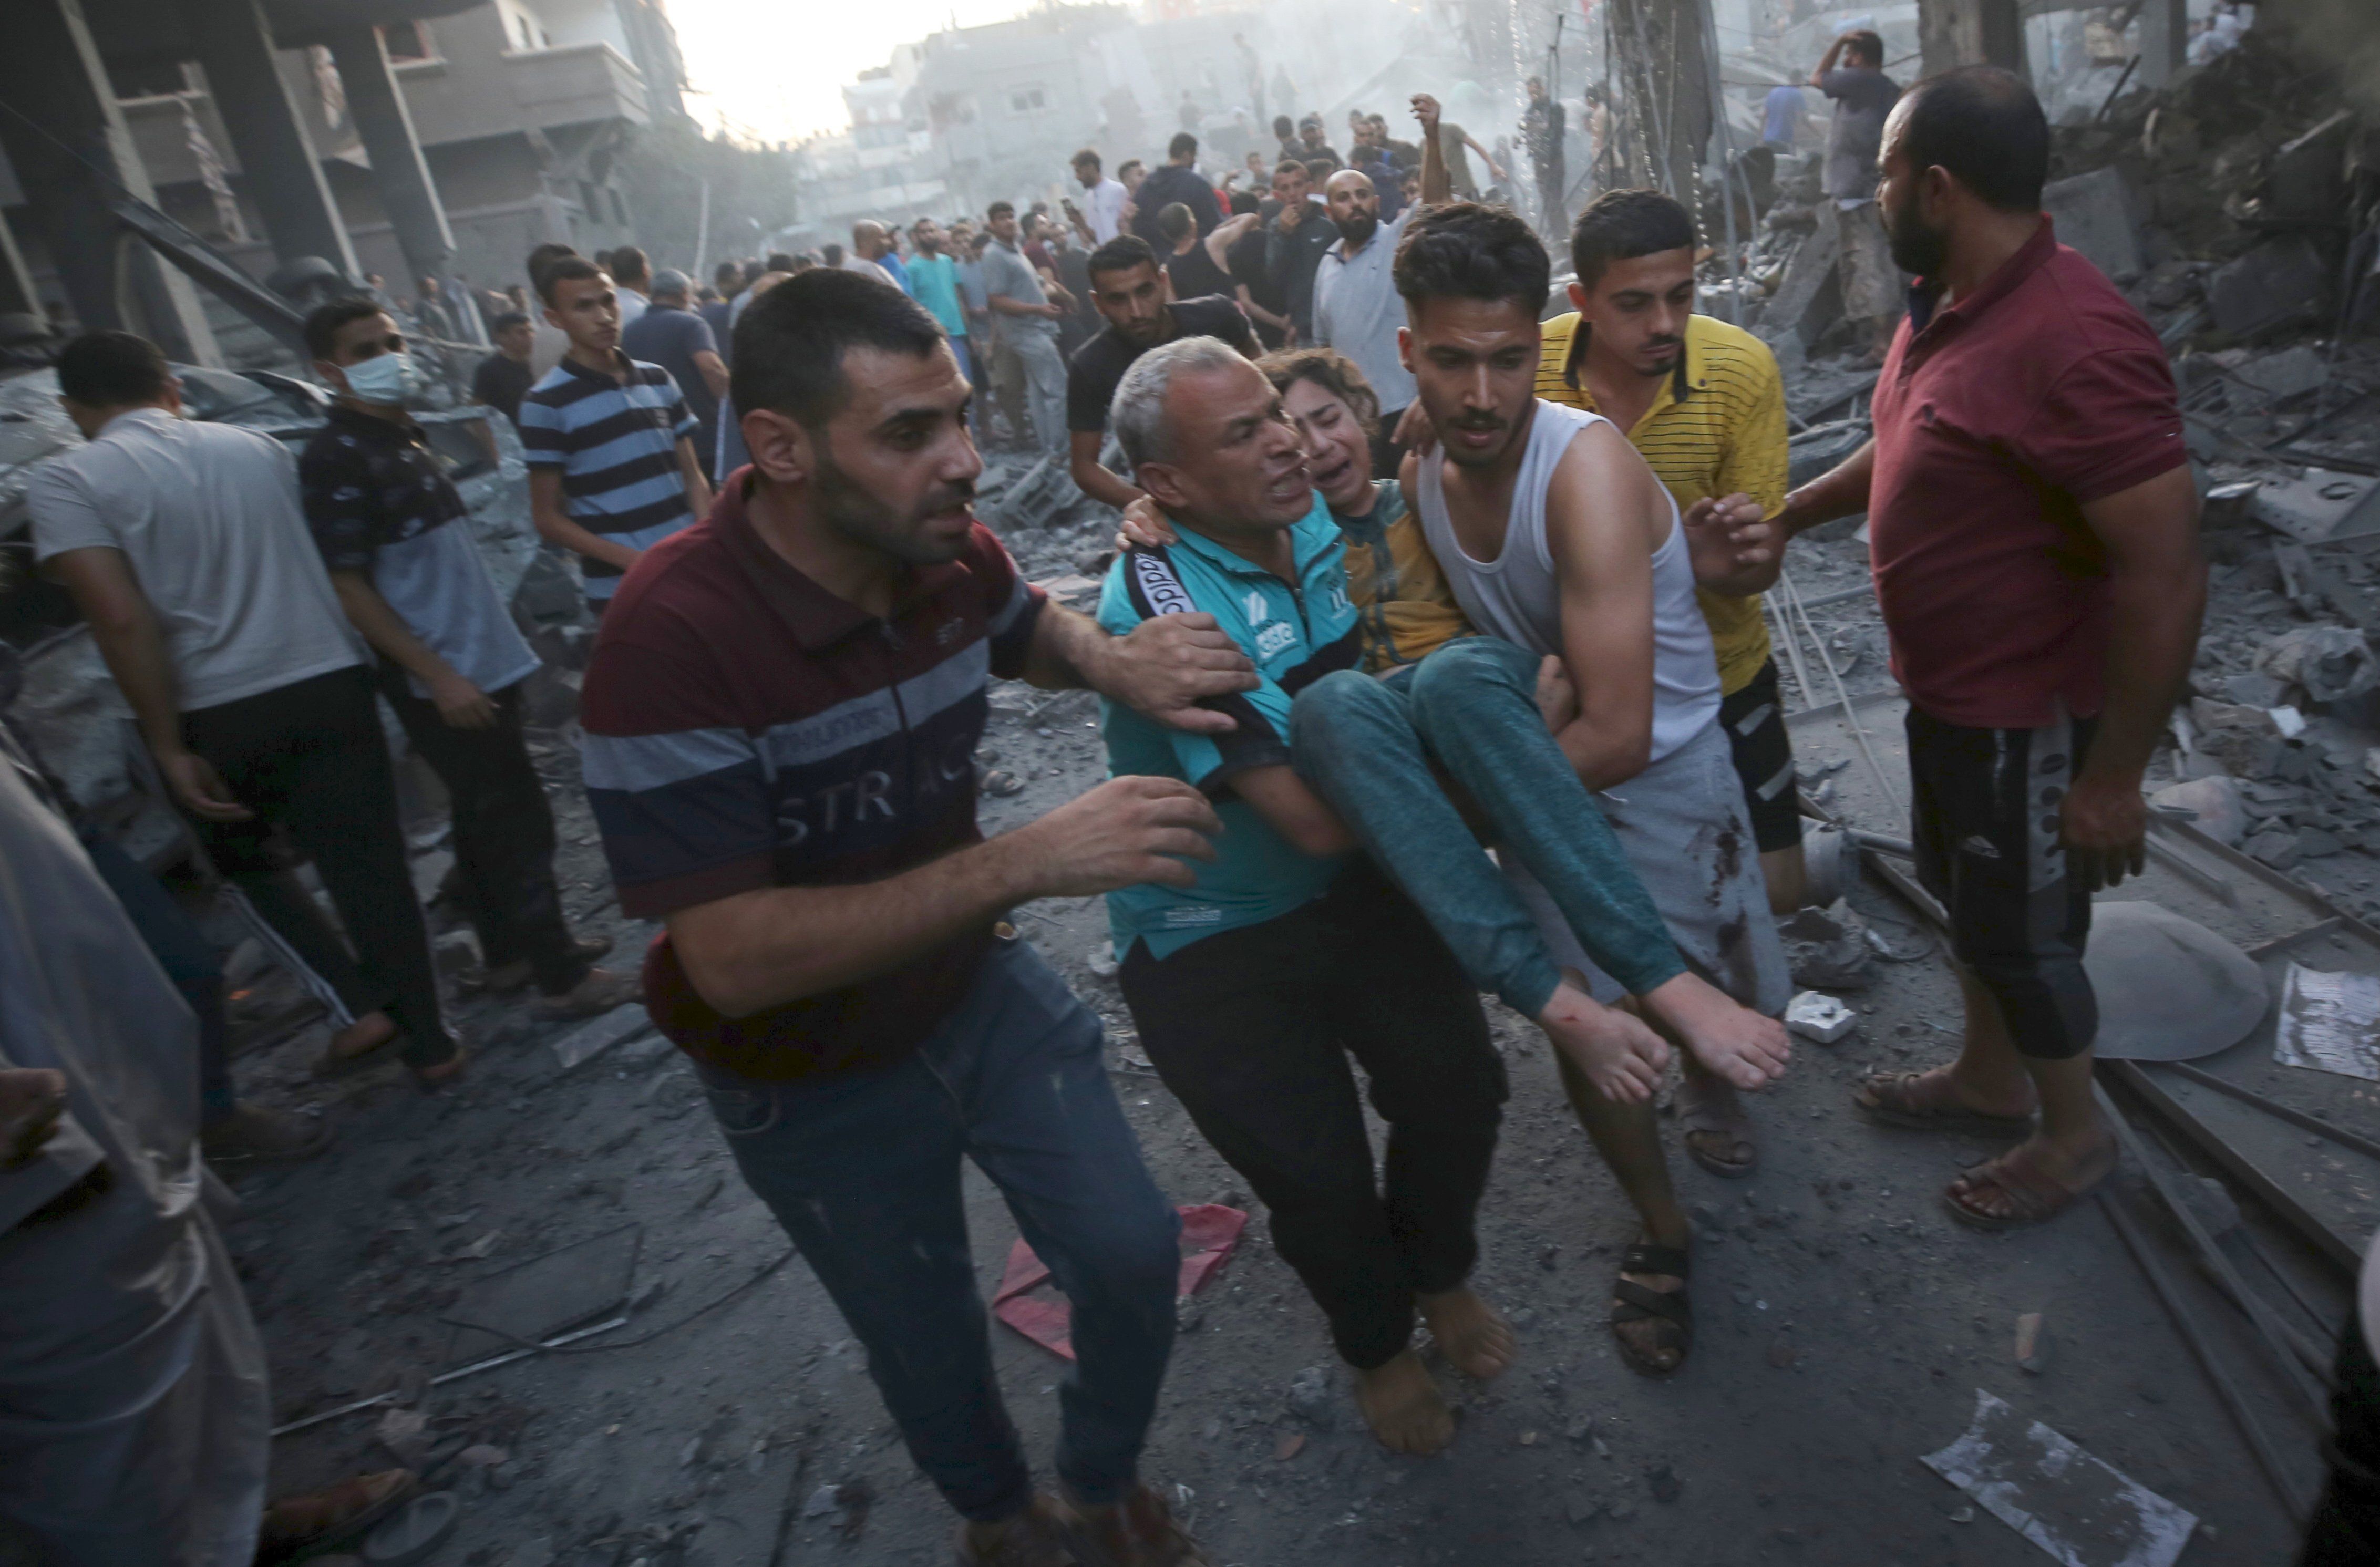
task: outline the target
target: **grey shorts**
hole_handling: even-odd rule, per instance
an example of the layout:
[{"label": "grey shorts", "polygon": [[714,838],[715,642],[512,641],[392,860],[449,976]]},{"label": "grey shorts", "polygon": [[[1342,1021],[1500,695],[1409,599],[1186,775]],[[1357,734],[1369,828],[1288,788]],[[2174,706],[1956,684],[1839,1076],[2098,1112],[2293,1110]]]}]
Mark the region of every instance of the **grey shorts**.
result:
[{"label": "grey shorts", "polygon": [[[1767,1015],[1779,1014],[1791,996],[1790,971],[1771,911],[1743,792],[1723,729],[1714,721],[1698,736],[1625,783],[1595,797],[1687,966],[1738,1002]],[[1593,966],[1546,891],[1513,857],[1501,856],[1505,875],[1524,901],[1557,964],[1584,973],[1597,1000],[1610,1005],[1626,994],[1619,983]]]}]

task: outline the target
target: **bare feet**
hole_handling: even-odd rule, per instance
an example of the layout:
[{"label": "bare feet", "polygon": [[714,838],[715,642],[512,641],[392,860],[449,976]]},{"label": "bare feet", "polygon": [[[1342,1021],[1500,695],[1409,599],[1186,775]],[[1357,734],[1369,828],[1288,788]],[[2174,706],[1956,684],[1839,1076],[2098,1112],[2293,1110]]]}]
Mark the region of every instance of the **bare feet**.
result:
[{"label": "bare feet", "polygon": [[1645,1103],[1657,1089],[1669,1060],[1669,1047],[1645,1022],[1620,1009],[1605,1007],[1565,978],[1536,1019],[1556,1049],[1582,1073],[1598,1094],[1618,1104]]},{"label": "bare feet", "polygon": [[1883,1073],[1871,1075],[1854,1096],[1854,1105],[1869,1118],[1886,1124],[1925,1130],[1958,1131],[1980,1136],[2025,1137],[2033,1134],[2033,1115],[2038,1099],[2024,1078],[1997,1092],[1985,1092],[1961,1079],[1954,1063],[1921,1072]]},{"label": "bare feet", "polygon": [[1729,1179],[1750,1174],[1759,1162],[1754,1125],[1730,1085],[1692,1063],[1683,1073],[1675,1102],[1682,1138],[1691,1158],[1705,1170]]},{"label": "bare feet", "polygon": [[1416,1353],[1409,1348],[1378,1368],[1355,1373],[1356,1399],[1365,1419],[1377,1438],[1391,1451],[1423,1456],[1436,1453],[1451,1442],[1455,1428],[1451,1411]]},{"label": "bare feet", "polygon": [[1507,1320],[1474,1291],[1466,1287],[1440,1294],[1418,1295],[1416,1303],[1440,1353],[1458,1372],[1480,1380],[1491,1380],[1510,1367],[1516,1354],[1516,1336]]},{"label": "bare feet", "polygon": [[1690,1054],[1715,1075],[1740,1089],[1758,1089],[1781,1075],[1791,1056],[1790,1037],[1782,1023],[1748,1009],[1690,971],[1682,973],[1642,998],[1642,1004],[1674,1031]]}]

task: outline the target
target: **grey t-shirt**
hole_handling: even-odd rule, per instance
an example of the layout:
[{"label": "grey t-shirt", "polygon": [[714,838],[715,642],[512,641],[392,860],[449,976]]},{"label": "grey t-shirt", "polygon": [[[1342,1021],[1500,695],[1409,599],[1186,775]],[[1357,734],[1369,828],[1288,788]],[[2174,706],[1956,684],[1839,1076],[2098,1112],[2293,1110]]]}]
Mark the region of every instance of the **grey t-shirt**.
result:
[{"label": "grey t-shirt", "polygon": [[120,414],[88,445],[51,460],[34,476],[28,493],[37,560],[95,545],[121,550],[161,625],[185,711],[220,705],[365,662],[362,645],[343,613],[300,507],[295,458],[277,439],[240,427],[187,420],[160,408]]},{"label": "grey t-shirt", "polygon": [[[996,239],[985,248],[981,261],[982,285],[988,296],[1001,296],[1028,303],[1043,302],[1045,296],[1038,274],[1019,250]],[[1010,333],[1029,333],[1056,337],[1059,331],[1057,320],[1026,315],[1016,315],[995,311],[1000,326]]]},{"label": "grey t-shirt", "polygon": [[[533,674],[540,662],[513,621],[470,535],[468,518],[458,518],[403,540],[382,544],[375,553],[370,573],[373,586],[409,629],[461,675],[484,692],[499,692]],[[428,697],[428,688],[408,673],[406,685],[415,696]]]},{"label": "grey t-shirt", "polygon": [[1829,130],[1823,176],[1824,194],[1840,201],[1874,199],[1877,183],[1877,161],[1885,121],[1900,93],[1898,85],[1877,69],[1847,67],[1827,71],[1819,79],[1820,91],[1836,102]]}]

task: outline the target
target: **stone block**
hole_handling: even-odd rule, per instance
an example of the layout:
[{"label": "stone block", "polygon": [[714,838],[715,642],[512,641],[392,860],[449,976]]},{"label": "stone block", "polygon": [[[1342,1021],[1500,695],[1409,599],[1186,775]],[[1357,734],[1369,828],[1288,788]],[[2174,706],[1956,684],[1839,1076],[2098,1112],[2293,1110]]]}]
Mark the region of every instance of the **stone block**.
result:
[{"label": "stone block", "polygon": [[2244,337],[2321,314],[2328,293],[2329,271],[2311,239],[2300,233],[2271,237],[2215,272],[2208,290],[2216,327],[2227,334]]},{"label": "stone block", "polygon": [[2144,271],[2139,226],[2131,196],[2120,174],[2111,165],[2047,185],[2043,191],[2042,207],[2053,219],[2057,238],[2082,254],[2114,282],[2130,283]]}]

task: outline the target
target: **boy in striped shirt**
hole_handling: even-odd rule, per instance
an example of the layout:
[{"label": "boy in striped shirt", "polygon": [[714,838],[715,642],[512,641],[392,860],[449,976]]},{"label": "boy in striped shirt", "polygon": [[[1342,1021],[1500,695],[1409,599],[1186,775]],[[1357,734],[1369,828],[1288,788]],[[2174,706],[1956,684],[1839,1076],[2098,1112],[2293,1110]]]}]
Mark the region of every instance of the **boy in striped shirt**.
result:
[{"label": "boy in striped shirt", "polygon": [[529,471],[533,518],[542,539],[580,555],[586,596],[600,616],[626,569],[643,552],[708,514],[712,495],[691,438],[698,428],[674,382],[662,367],[633,360],[620,350],[620,305],[612,279],[591,262],[573,255],[551,262],[537,277],[548,320],[569,337],[569,352],[523,397],[517,421]]}]

